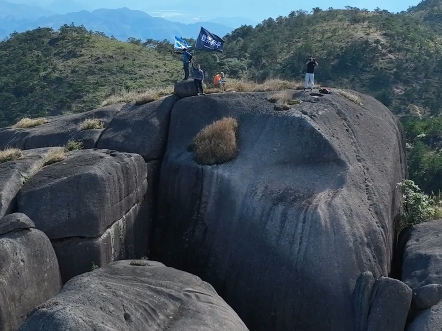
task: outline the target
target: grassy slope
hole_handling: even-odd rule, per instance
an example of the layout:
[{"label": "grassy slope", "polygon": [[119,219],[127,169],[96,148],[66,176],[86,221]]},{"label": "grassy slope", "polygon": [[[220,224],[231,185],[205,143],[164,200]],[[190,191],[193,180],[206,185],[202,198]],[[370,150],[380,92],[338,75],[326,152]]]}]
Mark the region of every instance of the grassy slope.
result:
[{"label": "grassy slope", "polygon": [[335,10],[319,11],[313,14],[302,12],[293,12],[287,17],[266,20],[255,28],[245,26],[234,31],[226,39],[226,55],[243,62],[248,69],[241,73],[244,77],[260,80],[273,76],[288,79],[302,79],[306,57],[313,52],[320,64],[316,75],[318,80],[325,85],[353,88],[377,97],[391,108],[397,114],[403,114],[418,109],[429,114],[438,114],[441,108],[436,100],[442,96],[439,86],[442,79],[442,41],[441,34],[435,33],[420,21],[405,14],[393,14],[386,12],[371,12],[352,9],[354,10]]},{"label": "grassy slope", "polygon": [[19,34],[15,34],[7,40],[0,43],[0,122],[0,126],[10,125],[24,116],[44,116],[70,112],[78,112],[88,110],[98,106],[106,97],[122,90],[139,90],[156,86],[168,85],[181,78],[182,72],[179,58],[167,53],[161,54],[152,49],[130,43],[126,43],[95,34],[91,34],[80,28],[66,27],[59,32],[48,29],[39,29]]}]

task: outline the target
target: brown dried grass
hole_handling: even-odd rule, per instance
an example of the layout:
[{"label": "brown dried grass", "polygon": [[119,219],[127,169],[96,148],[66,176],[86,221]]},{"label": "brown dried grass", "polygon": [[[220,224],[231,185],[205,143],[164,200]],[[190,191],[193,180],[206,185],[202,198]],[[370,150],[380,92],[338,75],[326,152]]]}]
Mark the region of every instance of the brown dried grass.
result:
[{"label": "brown dried grass", "polygon": [[229,161],[235,158],[238,152],[237,133],[238,123],[236,119],[230,117],[226,117],[211,124],[202,129],[194,138],[193,140],[196,162],[203,165],[221,164]]},{"label": "brown dried grass", "polygon": [[21,158],[23,154],[21,150],[16,148],[7,148],[7,149],[0,151],[0,163],[8,162],[9,161],[13,161],[17,160]]}]

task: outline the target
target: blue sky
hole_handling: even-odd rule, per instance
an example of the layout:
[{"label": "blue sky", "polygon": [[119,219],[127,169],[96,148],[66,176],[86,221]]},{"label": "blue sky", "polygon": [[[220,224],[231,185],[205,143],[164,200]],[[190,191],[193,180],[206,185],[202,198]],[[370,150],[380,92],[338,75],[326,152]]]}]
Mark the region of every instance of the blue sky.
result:
[{"label": "blue sky", "polygon": [[[318,0],[310,2],[306,1],[280,0],[223,0],[219,1],[205,0],[98,0],[55,0],[62,3],[73,2],[79,3],[85,9],[90,10],[100,8],[117,8],[126,7],[144,11],[153,16],[159,16],[173,20],[186,22],[208,20],[218,17],[243,17],[254,21],[259,22],[270,17],[286,16],[292,11],[301,9],[309,11],[314,7],[318,7],[325,9],[330,7],[337,8],[343,8],[347,5],[372,10],[377,7],[393,12],[400,12],[408,9],[408,7],[417,5],[421,0],[369,0],[336,0],[332,1]],[[33,4],[41,6],[44,5],[50,9],[53,0],[6,0],[10,2]]]}]

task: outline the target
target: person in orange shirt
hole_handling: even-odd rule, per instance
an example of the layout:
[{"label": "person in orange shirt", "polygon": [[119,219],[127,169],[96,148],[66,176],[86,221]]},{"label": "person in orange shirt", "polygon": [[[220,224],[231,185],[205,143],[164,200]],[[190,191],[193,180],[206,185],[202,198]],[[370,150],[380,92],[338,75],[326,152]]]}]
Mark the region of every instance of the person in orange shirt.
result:
[{"label": "person in orange shirt", "polygon": [[219,88],[223,91],[225,91],[225,88],[224,73],[222,72],[215,75],[213,83],[214,85],[215,86]]}]

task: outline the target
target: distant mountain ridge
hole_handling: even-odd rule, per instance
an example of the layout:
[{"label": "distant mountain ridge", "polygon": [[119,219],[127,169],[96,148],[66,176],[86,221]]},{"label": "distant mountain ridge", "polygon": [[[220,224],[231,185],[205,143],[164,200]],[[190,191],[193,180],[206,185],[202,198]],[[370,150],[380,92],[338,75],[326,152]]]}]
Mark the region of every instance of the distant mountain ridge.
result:
[{"label": "distant mountain ridge", "polygon": [[[222,37],[231,32],[233,28],[222,24],[211,22],[200,22],[192,24],[186,24],[169,21],[165,19],[151,16],[142,11],[121,8],[119,9],[100,9],[90,12],[85,10],[64,14],[50,15],[32,19],[24,17],[21,18],[14,15],[3,16],[0,22],[0,38],[4,38],[14,31],[18,32],[22,32],[40,27],[49,27],[57,29],[65,24],[69,24],[73,23],[77,26],[84,25],[89,30],[102,32],[109,36],[113,36],[120,40],[126,40],[130,37],[142,39],[167,40],[172,41],[175,35],[187,38],[197,38],[201,26]],[[1,5],[9,3],[0,0]],[[23,6],[21,5],[11,4],[14,6]]]}]

